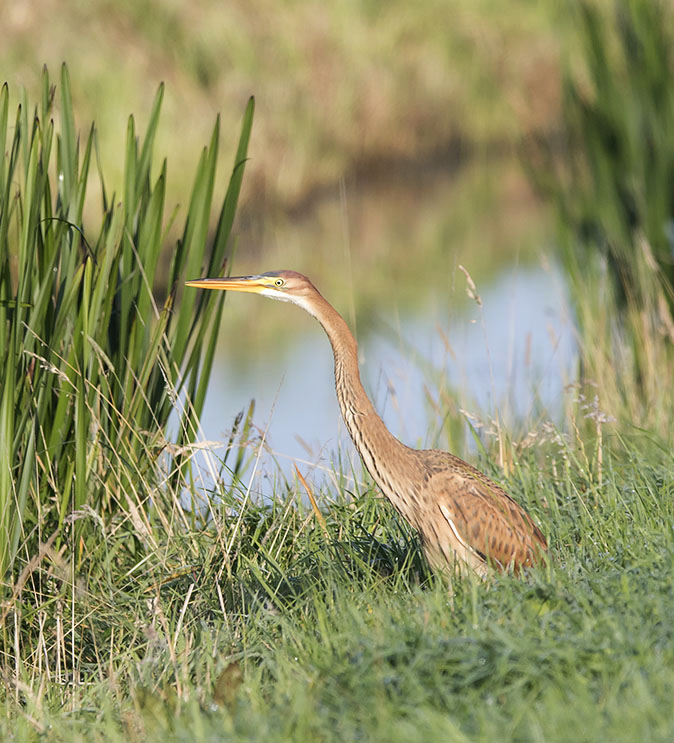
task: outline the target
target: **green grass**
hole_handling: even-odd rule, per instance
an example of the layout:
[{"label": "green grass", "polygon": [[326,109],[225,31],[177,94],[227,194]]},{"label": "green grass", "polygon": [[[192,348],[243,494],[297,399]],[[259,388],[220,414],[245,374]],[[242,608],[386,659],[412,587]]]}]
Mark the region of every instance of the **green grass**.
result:
[{"label": "green grass", "polygon": [[[502,575],[483,585],[467,579],[457,584],[451,601],[444,584],[429,577],[414,539],[384,504],[367,491],[348,502],[334,493],[325,493],[327,534],[308,511],[281,498],[262,507],[237,498],[236,514],[223,508],[205,530],[177,529],[140,564],[130,563],[113,532],[106,534],[99,553],[91,554],[61,600],[62,640],[55,620],[60,612],[43,607],[26,626],[13,659],[5,658],[5,715],[0,723],[3,739],[83,741],[338,740],[427,740],[666,741],[674,732],[674,658],[672,568],[674,564],[674,469],[655,442],[635,433],[631,439],[612,438],[604,460],[601,487],[596,474],[573,464],[572,448],[522,462],[507,485],[538,517],[551,541],[551,561],[522,580]],[[56,565],[38,567],[30,579],[56,580]],[[50,658],[50,679],[35,670],[42,656]]]},{"label": "green grass", "polygon": [[[210,522],[196,529],[186,524],[169,493],[157,503],[170,525],[142,560],[134,559],[114,525],[100,525],[100,545],[86,556],[73,579],[72,566],[50,555],[33,569],[23,589],[43,599],[30,613],[24,602],[15,602],[5,621],[6,640],[20,627],[19,637],[5,645],[2,739],[84,741],[337,740],[666,741],[674,734],[674,654],[672,568],[674,564],[674,469],[660,442],[636,431],[624,436],[606,430],[601,459],[588,436],[563,445],[529,449],[505,484],[541,523],[551,545],[550,562],[522,578],[496,576],[488,583],[460,580],[450,600],[446,585],[428,574],[415,538],[369,487],[350,498],[333,491],[318,495],[326,518],[325,529],[301,502],[297,486],[261,506],[241,492],[213,504]],[[46,599],[58,581],[61,585],[56,607]]]}]

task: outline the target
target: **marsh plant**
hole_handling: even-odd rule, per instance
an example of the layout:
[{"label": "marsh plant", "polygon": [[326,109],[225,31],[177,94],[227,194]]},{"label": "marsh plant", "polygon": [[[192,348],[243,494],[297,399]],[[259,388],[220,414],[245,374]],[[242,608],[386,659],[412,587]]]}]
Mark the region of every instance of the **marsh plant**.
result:
[{"label": "marsh plant", "polygon": [[584,374],[599,383],[605,395],[628,415],[630,422],[656,426],[661,432],[669,429],[667,407],[658,402],[664,380],[674,373],[674,142],[674,11],[670,2],[625,0],[602,3],[585,1],[565,5],[561,27],[565,29],[561,142],[563,146],[549,153],[533,170],[535,181],[557,205],[561,253],[570,282],[577,315]]},{"label": "marsh plant", "polygon": [[[171,249],[169,270],[162,275],[162,254],[168,229],[178,213],[166,213],[167,162],[155,164],[152,151],[163,97],[163,85],[157,92],[144,136],[138,135],[133,115],[128,120],[122,193],[109,193],[101,170],[95,126],[82,136],[76,129],[71,101],[69,72],[62,67],[58,94],[44,69],[41,101],[33,107],[23,94],[14,118],[10,118],[8,86],[0,91],[0,545],[0,576],[5,597],[19,574],[46,543],[58,553],[67,539],[80,560],[89,548],[84,513],[93,513],[102,524],[118,515],[122,525],[132,518],[149,540],[158,502],[153,493],[167,469],[156,466],[168,440],[168,422],[180,399],[185,403],[172,442],[180,447],[192,441],[213,357],[223,299],[185,295],[180,313],[174,312],[176,293],[184,276],[222,272],[233,251],[231,232],[253,116],[252,98],[247,109],[227,195],[215,216],[215,236],[209,241],[220,130],[218,121],[199,159],[179,241]],[[164,303],[156,303],[154,291],[166,285]],[[98,199],[98,218],[92,217],[92,199]],[[137,528],[129,548],[140,547]],[[167,470],[182,464],[174,458]]]}]

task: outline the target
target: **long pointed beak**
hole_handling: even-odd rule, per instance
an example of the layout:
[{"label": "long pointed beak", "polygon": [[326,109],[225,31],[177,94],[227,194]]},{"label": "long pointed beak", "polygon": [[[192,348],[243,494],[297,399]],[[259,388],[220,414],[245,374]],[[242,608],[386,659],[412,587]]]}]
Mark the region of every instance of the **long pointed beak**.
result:
[{"label": "long pointed beak", "polygon": [[184,285],[192,287],[215,290],[260,293],[263,289],[268,288],[268,284],[264,283],[261,276],[246,276],[244,277],[214,278],[208,278],[186,281]]}]

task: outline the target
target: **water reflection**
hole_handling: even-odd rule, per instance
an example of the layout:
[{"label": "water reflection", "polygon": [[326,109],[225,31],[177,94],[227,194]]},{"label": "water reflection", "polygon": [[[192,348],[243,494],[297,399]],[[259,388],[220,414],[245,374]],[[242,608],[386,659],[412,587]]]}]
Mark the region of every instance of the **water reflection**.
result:
[{"label": "water reflection", "polygon": [[[451,292],[432,294],[421,308],[378,323],[359,337],[362,380],[388,427],[406,443],[419,447],[436,445],[443,412],[429,406],[426,392],[448,382],[458,399],[458,406],[487,418],[497,413],[506,426],[535,415],[555,419],[561,412],[561,390],[572,378],[577,356],[563,278],[556,267],[512,267],[502,271],[489,285],[478,286],[483,306],[472,303],[458,311],[452,307]],[[256,401],[255,424],[266,445],[257,467],[252,490],[269,493],[268,473],[279,471],[291,479],[293,462],[300,461],[302,471],[328,469],[339,450],[342,460],[358,461],[342,421],[334,393],[331,349],[319,325],[299,325],[291,347],[280,355],[268,347],[255,358],[232,358],[224,351],[228,344],[221,342],[202,417],[203,434],[207,440],[227,442],[235,416],[254,397]],[[288,313],[288,323],[296,323],[298,310],[254,297],[237,297],[237,301],[256,303],[255,313]]]}]

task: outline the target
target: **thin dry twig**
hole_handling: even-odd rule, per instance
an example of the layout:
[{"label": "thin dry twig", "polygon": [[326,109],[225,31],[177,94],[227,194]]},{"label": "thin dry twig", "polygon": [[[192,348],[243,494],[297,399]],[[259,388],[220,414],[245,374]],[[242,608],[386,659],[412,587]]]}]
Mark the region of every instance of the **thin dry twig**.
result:
[{"label": "thin dry twig", "polygon": [[45,543],[41,545],[37,555],[32,558],[23,569],[14,587],[11,599],[7,602],[0,618],[0,626],[4,625],[6,619],[23,587],[30,576],[40,564],[46,555],[52,551],[51,549],[58,532],[54,532],[50,538]]},{"label": "thin dry twig", "polygon": [[296,464],[295,469],[298,478],[302,484],[306,491],[316,518],[323,531],[327,537],[328,535],[327,523],[323,515],[320,511],[311,489],[305,479],[300,472]]}]

